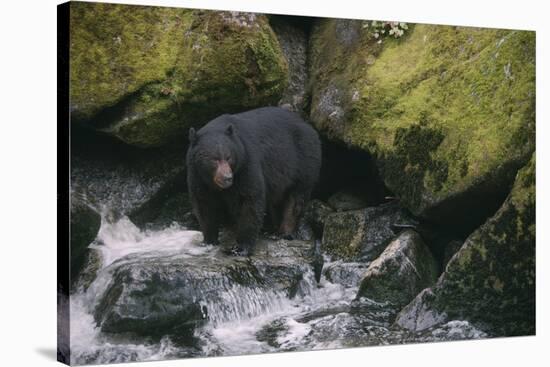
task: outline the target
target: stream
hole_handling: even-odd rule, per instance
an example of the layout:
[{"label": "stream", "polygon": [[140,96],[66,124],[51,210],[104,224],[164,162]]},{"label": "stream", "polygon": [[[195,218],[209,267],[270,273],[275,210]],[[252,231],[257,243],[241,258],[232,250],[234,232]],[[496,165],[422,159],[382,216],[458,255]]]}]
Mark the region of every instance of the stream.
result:
[{"label": "stream", "polygon": [[107,363],[197,357],[324,349],[419,342],[426,342],[484,338],[489,336],[465,321],[455,320],[431,329],[415,333],[393,326],[392,321],[399,310],[388,303],[378,303],[365,298],[355,300],[359,283],[368,263],[333,261],[325,255],[322,259],[322,272],[315,254],[313,242],[265,239],[260,242],[257,253],[250,259],[226,256],[219,247],[201,244],[203,234],[175,224],[160,230],[140,230],[125,215],[111,222],[103,215],[99,233],[90,247],[98,259],[90,285],[79,287],[70,300],[71,323],[70,330],[72,364]]}]

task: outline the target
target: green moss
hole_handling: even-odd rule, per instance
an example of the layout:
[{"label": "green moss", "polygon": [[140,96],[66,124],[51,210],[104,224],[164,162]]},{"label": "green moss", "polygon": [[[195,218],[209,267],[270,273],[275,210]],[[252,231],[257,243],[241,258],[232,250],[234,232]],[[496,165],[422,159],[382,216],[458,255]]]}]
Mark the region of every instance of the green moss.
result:
[{"label": "green moss", "polygon": [[[74,3],[72,15],[72,55],[78,55],[71,59],[71,100],[74,120],[81,120],[116,136],[130,144],[144,147],[161,145],[183,137],[191,125],[199,126],[215,116],[259,106],[276,104],[287,84],[288,67],[278,42],[265,16],[259,15],[153,7],[139,7],[122,5]],[[107,57],[96,57],[99,52]]]},{"label": "green moss", "polygon": [[188,10],[157,7],[131,6],[111,4],[71,2],[70,25],[71,30],[70,55],[71,106],[77,118],[90,118],[102,108],[115,105],[126,95],[135,92],[145,84],[166,78],[166,71],[175,64],[179,40],[177,36],[189,27],[192,12]]},{"label": "green moss", "polygon": [[[314,30],[312,58],[313,97],[312,118],[317,127],[329,137],[371,152],[384,168],[382,175],[389,188],[408,203],[411,210],[418,214],[450,197],[466,191],[484,181],[493,180],[502,186],[506,185],[497,175],[506,162],[515,162],[516,168],[525,162],[534,150],[535,56],[535,32],[428,25],[414,25],[403,39],[383,41],[382,45],[373,44],[364,30],[350,47],[335,43],[335,25],[339,20],[331,20],[321,24]],[[423,134],[416,143],[407,144],[407,150],[426,150],[422,155],[403,155],[403,132],[422,124],[424,131],[438,131],[442,137],[435,148],[430,140],[432,134]],[[343,118],[336,120],[326,117],[336,109],[332,106],[323,112],[323,93],[329,86],[336,89],[340,100],[336,105],[343,110]],[[403,180],[403,169],[410,166],[415,170],[414,180]],[[348,67],[330,66],[345,59]]]},{"label": "green moss", "polygon": [[[448,166],[446,162],[442,161],[438,161],[433,158],[432,153],[439,147],[445,136],[436,128],[431,127],[424,124],[413,125],[407,128],[397,128],[394,139],[395,153],[386,160],[383,168],[386,173],[386,180],[394,182],[400,182],[404,189],[401,194],[409,207],[418,207],[421,203],[423,193],[419,188],[423,186],[424,178],[429,167],[433,172],[438,174],[438,183],[446,181],[448,173]],[[424,142],[420,146],[418,142]]]}]

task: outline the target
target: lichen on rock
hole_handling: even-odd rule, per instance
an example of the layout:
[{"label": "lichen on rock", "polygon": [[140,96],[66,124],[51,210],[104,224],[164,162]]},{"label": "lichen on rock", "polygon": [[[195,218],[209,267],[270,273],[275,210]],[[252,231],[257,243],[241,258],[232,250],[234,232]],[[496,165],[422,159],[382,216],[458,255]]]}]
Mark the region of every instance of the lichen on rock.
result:
[{"label": "lichen on rock", "polygon": [[421,295],[402,311],[397,320],[398,324],[405,327],[424,328],[432,326],[427,320],[442,320],[437,317],[426,317],[427,313],[442,315],[449,318],[462,318],[483,325],[495,335],[529,335],[535,333],[535,154],[528,164],[518,172],[512,191],[505,202],[495,215],[468,237],[460,249],[448,263],[444,272],[431,292],[431,296]]}]

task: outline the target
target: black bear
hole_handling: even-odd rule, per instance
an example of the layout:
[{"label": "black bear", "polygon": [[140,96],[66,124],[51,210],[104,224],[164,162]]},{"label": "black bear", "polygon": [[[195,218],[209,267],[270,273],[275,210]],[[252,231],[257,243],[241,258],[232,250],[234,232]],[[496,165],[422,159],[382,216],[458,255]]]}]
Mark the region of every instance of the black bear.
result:
[{"label": "black bear", "polygon": [[234,228],[237,244],[233,251],[243,256],[252,254],[266,211],[271,218],[273,226],[284,236],[291,235],[310,195],[318,180],[321,163],[321,145],[317,132],[295,113],[276,107],[264,107],[233,115],[226,114],[216,118],[197,131],[192,128],[188,131],[190,144],[186,155],[188,189],[193,211],[198,220],[206,243],[217,244],[219,228],[223,224],[228,224]]}]

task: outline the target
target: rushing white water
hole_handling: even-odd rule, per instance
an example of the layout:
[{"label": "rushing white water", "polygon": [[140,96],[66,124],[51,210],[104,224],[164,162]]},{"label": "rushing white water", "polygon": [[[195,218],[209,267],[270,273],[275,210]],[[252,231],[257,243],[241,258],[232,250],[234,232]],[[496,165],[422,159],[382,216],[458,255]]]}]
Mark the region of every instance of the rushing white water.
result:
[{"label": "rushing white water", "polygon": [[202,233],[195,231],[190,231],[175,224],[165,229],[158,231],[147,231],[143,232],[137,227],[126,217],[123,217],[114,223],[107,223],[104,219],[100,229],[96,241],[91,247],[100,250],[102,254],[102,266],[106,267],[119,259],[131,254],[140,253],[140,256],[154,256],[174,254],[189,255],[198,255],[206,253],[213,248],[210,246],[198,246],[202,240]]},{"label": "rushing white water", "polygon": [[177,254],[183,257],[204,254],[211,250],[211,246],[198,245],[202,242],[202,233],[195,231],[190,231],[175,225],[160,231],[140,231],[126,216],[111,224],[103,216],[100,229],[97,237],[90,247],[99,251],[101,255],[101,266],[95,279],[85,292],[78,292],[71,296],[70,309],[71,321],[70,325],[71,345],[71,358],[74,364],[121,362],[132,360],[142,361],[162,359],[173,354],[177,355],[175,348],[168,338],[164,338],[159,344],[138,344],[113,341],[103,335],[94,320],[93,311],[102,294],[108,287],[112,279],[113,264],[123,262],[126,256],[139,253],[139,257],[148,257]]},{"label": "rushing white water", "polygon": [[[398,343],[404,338],[390,331],[380,315],[384,316],[384,305],[377,304],[372,314],[358,318],[351,310],[365,264],[334,262],[325,262],[322,279],[317,283],[312,269],[304,273],[294,298],[289,299],[284,292],[273,290],[268,287],[245,287],[238,284],[223,284],[217,300],[204,300],[202,305],[208,309],[208,323],[195,330],[195,336],[200,342],[197,346],[181,347],[166,336],[158,342],[107,335],[96,325],[93,314],[98,302],[113,280],[113,272],[121,265],[148,258],[165,258],[172,262],[182,258],[190,261],[211,259],[218,251],[217,247],[202,245],[202,234],[176,225],[157,231],[140,231],[126,216],[113,223],[103,220],[98,236],[90,247],[101,253],[101,265],[94,280],[85,291],[80,290],[71,296],[71,361],[76,364],[141,361],[198,356],[233,355],[279,351],[320,349],[385,343],[385,337],[395,337]],[[479,338],[487,336],[463,322],[455,322],[435,331],[426,340],[444,340],[450,333],[453,338]],[[214,285],[219,286],[220,280],[213,279]]]}]

